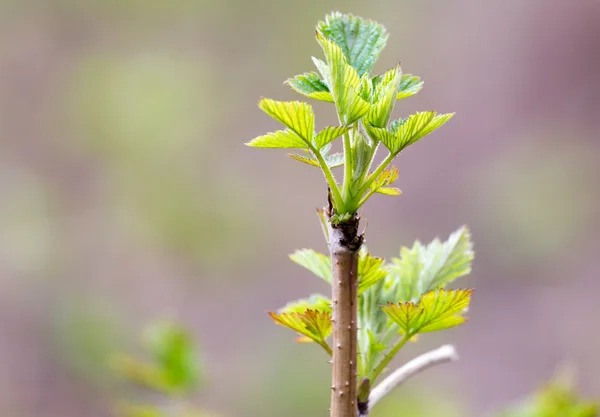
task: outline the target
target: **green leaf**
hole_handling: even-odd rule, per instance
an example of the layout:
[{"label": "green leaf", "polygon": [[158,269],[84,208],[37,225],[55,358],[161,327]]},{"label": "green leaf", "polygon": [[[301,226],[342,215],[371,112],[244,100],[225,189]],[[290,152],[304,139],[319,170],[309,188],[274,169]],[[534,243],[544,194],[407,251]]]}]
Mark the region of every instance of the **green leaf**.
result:
[{"label": "green leaf", "polygon": [[365,117],[365,122],[374,127],[385,128],[389,121],[395,103],[398,90],[401,79],[401,71],[399,66],[387,72],[382,76],[373,81],[374,88],[373,99],[374,104],[369,112]]},{"label": "green leaf", "polygon": [[360,204],[360,199],[364,193],[361,189],[364,182],[364,178],[372,162],[374,154],[377,148],[377,144],[367,138],[365,134],[359,130],[353,130],[349,136],[349,147],[345,147],[344,151],[350,154],[349,162],[350,164],[350,170],[345,165],[345,176],[347,171],[350,175],[349,178],[345,178],[344,182],[347,198],[353,202],[344,209],[348,212],[355,212]]},{"label": "green leaf", "polygon": [[[412,144],[419,140],[423,137],[431,133],[436,130],[443,125],[453,117],[456,113],[450,113],[444,114],[436,115],[430,123],[418,132],[418,134],[412,137],[409,144]],[[398,130],[401,131],[403,126]]]},{"label": "green leaf", "polygon": [[320,167],[318,160],[313,157],[309,154],[304,155],[294,154],[290,154],[287,154],[289,157],[303,163],[316,167]]},{"label": "green leaf", "polygon": [[[344,157],[343,153],[336,153],[334,154],[325,156],[324,158],[329,168],[333,168],[341,166],[344,164]],[[318,160],[309,154],[305,155],[293,154],[286,154],[290,157],[296,160],[315,167],[320,167]]]},{"label": "green leaf", "polygon": [[420,300],[419,307],[423,309],[423,313],[416,325],[421,333],[441,330],[457,326],[468,320],[462,315],[469,306],[473,290],[448,290],[440,289],[424,294]]},{"label": "green leaf", "polygon": [[144,334],[146,344],[150,352],[154,355],[154,359],[162,369],[165,381],[173,391],[182,391],[193,388],[198,384],[200,373],[200,365],[197,357],[195,344],[191,336],[186,329],[175,323],[167,321],[160,321],[147,328]]},{"label": "green leaf", "polygon": [[402,124],[406,122],[409,119],[398,118],[400,119],[394,120],[394,121],[390,123],[390,127],[389,128],[390,132],[395,135]]},{"label": "green leaf", "polygon": [[368,112],[370,108],[370,104],[361,97],[359,93],[361,86],[361,80],[354,68],[347,63],[341,48],[333,42],[317,33],[317,39],[321,45],[327,59],[327,70],[320,68],[320,71],[325,72],[327,77],[326,80],[334,99],[341,122],[345,125],[350,125],[359,119]]},{"label": "green leaf", "polygon": [[344,165],[344,154],[342,153],[333,153],[335,154],[328,155],[324,158],[327,164],[330,168],[335,168]]},{"label": "green leaf", "polygon": [[435,116],[435,112],[419,112],[408,117],[408,119],[399,126],[394,135],[396,140],[392,143],[384,143],[392,153],[396,154],[411,144],[416,142],[421,136],[419,136],[419,132],[429,125]]},{"label": "green leaf", "polygon": [[[395,304],[391,303],[381,307],[382,311],[394,322],[400,327],[405,334],[409,334],[413,329],[419,318],[423,313],[423,309],[419,308],[416,304],[410,302],[409,302]],[[418,333],[417,329],[414,333]]]},{"label": "green leaf", "polygon": [[288,129],[272,132],[255,138],[245,144],[248,146],[262,148],[291,148],[304,149],[308,148],[307,143],[294,132]]},{"label": "green leaf", "polygon": [[[361,97],[357,95],[349,101],[349,109],[350,110],[346,109],[344,115],[345,124],[349,125],[357,121],[365,115],[369,110],[371,106],[368,102],[361,98]],[[351,88],[348,89],[351,91]],[[352,95],[349,96],[352,97]]]},{"label": "green leaf", "polygon": [[285,82],[287,84],[295,91],[306,96],[317,100],[329,102],[334,102],[333,98],[326,84],[319,76],[316,72],[308,72],[289,79]]},{"label": "green leaf", "polygon": [[[385,265],[389,273],[359,295],[358,318],[359,336],[358,334],[359,351],[371,355],[367,364],[359,356],[359,376],[372,378],[375,366],[383,362],[384,353],[371,353],[370,341],[364,332],[368,330],[372,332],[377,342],[390,346],[401,328],[399,324],[388,316],[380,306],[390,303],[394,303],[406,319],[413,319],[421,314],[418,303],[424,293],[437,288],[435,285],[430,290],[428,286],[435,282],[440,287],[468,272],[473,257],[472,248],[466,229],[462,229],[451,236],[448,242],[442,243],[443,249],[433,245],[425,246],[416,241],[412,249],[402,248],[402,256],[400,260],[396,259],[394,263]],[[401,261],[402,267],[397,266],[397,261]],[[444,322],[445,327],[449,323]],[[452,323],[453,318],[448,320]],[[442,261],[447,258],[447,262]]]},{"label": "green leaf", "polygon": [[367,138],[364,133],[359,130],[352,132],[350,138],[352,161],[352,165],[353,167],[351,180],[348,185],[349,193],[350,197],[355,197],[359,191],[363,184],[365,171],[367,171],[372,162],[375,151],[376,153],[377,144]]},{"label": "green leaf", "polygon": [[430,288],[443,286],[453,281],[457,278],[465,275],[471,272],[471,266],[474,256],[470,233],[467,227],[463,227],[451,234],[446,242],[442,243],[437,239],[431,242],[427,249],[427,262],[424,271]]},{"label": "green leaf", "polygon": [[[331,76],[331,73],[329,67],[325,62],[318,58],[314,57],[312,57],[313,62],[318,71],[322,78],[323,83],[327,86],[329,92],[331,90],[328,84]],[[333,95],[332,98],[332,102],[334,102],[333,99]]]},{"label": "green leaf", "polygon": [[339,12],[334,12],[325,17],[325,22],[319,22],[317,26],[317,31],[326,38],[330,39],[341,47],[344,55],[348,62],[357,72],[361,77],[365,74],[369,73],[372,67],[386,43],[388,35],[382,25],[370,20],[366,20],[349,14],[342,14]]},{"label": "green leaf", "polygon": [[330,257],[317,252],[311,249],[301,249],[294,252],[290,257],[292,261],[307,269],[317,276],[330,283],[331,283],[331,264]]},{"label": "green leaf", "polygon": [[447,241],[442,243],[439,239],[434,239],[429,245],[423,246],[418,240],[411,249],[402,247],[400,251],[401,257],[392,259],[387,279],[388,285],[392,287],[397,300],[408,301],[416,301],[424,293],[439,287],[443,287],[458,278],[471,272],[471,265],[474,258],[473,246],[468,228],[464,226],[450,235]]},{"label": "green leaf", "polygon": [[273,118],[289,128],[307,143],[311,143],[314,135],[314,115],[312,107],[307,103],[295,101],[289,102],[283,102],[264,98],[259,101],[259,107],[266,113]]},{"label": "green leaf", "polygon": [[400,100],[414,95],[418,93],[423,87],[423,81],[421,81],[419,77],[408,74],[404,74],[401,79],[396,100]]},{"label": "green leaf", "polygon": [[331,300],[323,295],[317,294],[313,294],[307,298],[301,299],[288,303],[283,308],[278,311],[278,313],[303,313],[309,309],[322,311],[331,313]]},{"label": "green leaf", "polygon": [[301,335],[296,341],[302,343],[311,342],[315,342],[321,345],[331,354],[331,350],[326,342],[326,338],[332,333],[332,322],[331,313],[324,311],[318,311],[309,309],[302,313],[295,312],[287,313],[276,313],[270,312],[269,315],[277,324],[287,327],[295,331]]},{"label": "green leaf", "polygon": [[146,328],[144,332],[144,339],[145,345],[152,357],[151,362],[138,359],[132,356],[124,354],[115,354],[110,359],[110,366],[119,374],[134,383],[167,394],[176,393],[181,394],[196,388],[200,382],[201,370],[194,342],[188,332],[178,324],[167,321],[159,321]]},{"label": "green leaf", "polygon": [[372,257],[365,249],[360,252],[358,264],[358,291],[360,295],[362,293],[367,289],[382,279],[387,275],[387,270],[383,267],[384,259],[382,258]]},{"label": "green leaf", "polygon": [[381,311],[380,306],[389,302],[393,301],[393,298],[388,298],[385,286],[385,278],[378,281],[359,295],[359,306],[358,311],[359,329],[371,329],[375,335],[379,337],[384,330],[388,327],[389,320],[385,314]]},{"label": "green leaf", "polygon": [[415,143],[444,124],[452,117],[455,113],[438,115],[434,112],[430,111],[428,112],[421,112],[411,115],[405,120],[392,122],[392,127],[394,130],[390,131],[372,126],[367,128],[367,132],[372,136],[383,143],[390,151],[394,156],[407,147]]},{"label": "green leaf", "polygon": [[386,188],[397,180],[399,176],[399,170],[393,166],[383,171],[379,175],[373,182],[371,186],[371,191],[389,195],[400,195],[401,191],[396,188]]},{"label": "green leaf", "polygon": [[359,92],[361,96],[365,101],[372,102],[374,90],[373,88],[373,84],[371,79],[368,75],[364,74],[361,78],[361,85],[359,89]]},{"label": "green leaf", "polygon": [[359,353],[358,372],[360,377],[372,378],[373,374],[372,372],[375,367],[381,360],[386,349],[386,345],[390,343],[393,337],[397,335],[399,329],[383,311],[380,307],[390,301],[395,301],[389,295],[385,287],[386,278],[379,280],[359,295],[358,315],[358,349]]},{"label": "green leaf", "polygon": [[352,128],[349,126],[328,126],[319,132],[314,141],[317,149],[321,149],[324,146],[328,144],[340,136],[348,132]]},{"label": "green leaf", "polygon": [[394,133],[389,131],[385,128],[380,128],[372,126],[369,122],[364,124],[365,130],[370,138],[375,142],[382,142],[389,150],[389,146],[393,146],[394,142],[398,140],[397,139]]},{"label": "green leaf", "polygon": [[405,247],[401,247],[400,252],[401,257],[392,259],[392,263],[389,267],[389,272],[386,282],[395,300],[402,301],[417,301],[421,295],[431,289],[428,277],[424,276],[423,271],[425,267],[425,249],[417,240],[411,250]]},{"label": "green leaf", "polygon": [[398,196],[402,194],[402,192],[400,189],[393,187],[384,187],[377,189],[377,191],[376,192],[384,195],[393,196]]},{"label": "green leaf", "polygon": [[363,329],[361,326],[358,331],[358,344],[359,348],[358,361],[358,374],[361,376],[368,376],[378,361],[379,361],[382,354],[387,348],[385,344],[380,342],[375,334],[369,328]]},{"label": "green leaf", "polygon": [[400,148],[396,153],[409,146],[415,143],[422,138],[447,122],[454,114],[448,114],[438,115],[434,112],[421,112],[413,115],[409,116],[408,120],[400,125],[397,131],[396,135],[400,142]]},{"label": "green leaf", "polygon": [[468,308],[473,290],[446,290],[441,289],[429,292],[423,295],[419,303],[407,302],[395,304],[391,303],[381,308],[394,322],[400,326],[404,334],[410,335],[441,330],[457,326],[466,321],[466,318],[461,314]]}]

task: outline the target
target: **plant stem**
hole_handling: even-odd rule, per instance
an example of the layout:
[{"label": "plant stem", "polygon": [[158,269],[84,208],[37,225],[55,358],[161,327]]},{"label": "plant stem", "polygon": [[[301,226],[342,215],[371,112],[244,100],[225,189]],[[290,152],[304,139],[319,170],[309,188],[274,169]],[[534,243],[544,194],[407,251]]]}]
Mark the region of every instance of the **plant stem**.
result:
[{"label": "plant stem", "polygon": [[357,206],[357,209],[361,207],[368,199],[369,198],[374,194],[374,191],[370,190],[359,202]]},{"label": "plant stem", "polygon": [[376,379],[384,370],[389,363],[398,352],[408,341],[413,336],[410,334],[406,334],[403,338],[399,340],[397,344],[390,350],[376,367],[373,372],[371,380],[373,383]]},{"label": "plant stem", "polygon": [[314,154],[321,167],[327,182],[332,194],[335,208],[339,210],[343,207],[343,199],[338,186],[329,167],[320,152],[316,148],[309,144],[310,149]]},{"label": "plant stem", "polygon": [[332,350],[327,343],[319,343],[322,348],[331,356],[332,354]]},{"label": "plant stem", "polygon": [[[371,156],[370,161],[367,168],[364,170],[359,179],[359,183],[363,183],[369,172],[373,163],[378,150],[379,145],[380,141],[378,143],[373,146],[375,146],[372,152]],[[366,132],[365,135],[367,135]]]},{"label": "plant stem", "polygon": [[390,153],[380,164],[377,168],[367,179],[364,184],[359,191],[358,195],[362,196],[369,188],[372,183],[383,171],[392,161],[396,155]]},{"label": "plant stem", "polygon": [[343,193],[343,198],[348,199],[349,195],[350,181],[351,183],[353,168],[352,166],[353,162],[349,133],[348,132],[343,135],[343,150],[345,158],[344,170]]},{"label": "plant stem", "polygon": [[357,417],[357,313],[358,301],[358,279],[357,275],[359,251],[362,244],[362,236],[358,235],[358,218],[354,217],[344,224],[330,224],[330,250],[332,262],[332,295],[333,329],[332,388],[330,417]]}]

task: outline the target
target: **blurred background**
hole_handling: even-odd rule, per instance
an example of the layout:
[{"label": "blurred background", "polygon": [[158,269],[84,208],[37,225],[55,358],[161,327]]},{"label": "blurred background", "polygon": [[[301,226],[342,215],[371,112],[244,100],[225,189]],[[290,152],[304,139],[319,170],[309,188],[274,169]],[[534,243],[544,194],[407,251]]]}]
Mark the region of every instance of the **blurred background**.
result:
[{"label": "blurred background", "polygon": [[[286,258],[296,247],[326,250],[314,209],[324,205],[325,183],[319,171],[288,159],[283,151],[261,151],[241,145],[256,136],[280,127],[255,106],[261,95],[280,100],[302,99],[281,83],[290,76],[313,70],[311,55],[321,56],[313,28],[331,9],[380,20],[390,32],[388,44],[374,70],[381,73],[401,60],[404,71],[424,78],[425,90],[395,107],[396,117],[417,110],[457,111],[457,117],[443,129],[410,149],[397,160],[403,197],[374,197],[362,212],[370,250],[379,256],[396,257],[400,246],[446,236],[464,223],[471,227],[477,253],[473,275],[457,285],[477,288],[468,326],[426,337],[399,356],[399,362],[447,341],[456,344],[462,360],[421,374],[393,395],[372,416],[393,415],[409,406],[413,416],[479,416],[529,393],[566,361],[577,366],[581,394],[591,396],[600,394],[600,302],[600,207],[600,3],[595,0],[318,1],[80,0],[0,0],[0,415],[15,417],[109,416],[115,400],[130,395],[105,364],[108,352],[137,349],[140,330],[154,318],[175,318],[189,327],[200,345],[209,380],[194,402],[223,416],[287,416],[326,415],[330,369],[319,347],[293,344],[293,333],[272,324],[266,314],[291,300],[327,290],[325,284]],[[332,107],[314,102],[319,128],[336,121]]]}]

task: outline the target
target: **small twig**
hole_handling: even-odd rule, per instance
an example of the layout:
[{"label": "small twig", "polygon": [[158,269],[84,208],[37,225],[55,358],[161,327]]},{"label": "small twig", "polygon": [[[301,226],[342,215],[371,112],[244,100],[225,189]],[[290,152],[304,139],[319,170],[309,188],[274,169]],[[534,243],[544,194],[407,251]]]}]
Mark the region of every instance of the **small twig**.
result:
[{"label": "small twig", "polygon": [[[458,355],[456,349],[451,345],[445,345],[419,356],[405,364],[393,372],[371,391],[369,397],[368,406],[369,410],[395,388],[413,376],[433,366],[444,363],[458,360]],[[361,414],[365,416],[368,414]]]}]

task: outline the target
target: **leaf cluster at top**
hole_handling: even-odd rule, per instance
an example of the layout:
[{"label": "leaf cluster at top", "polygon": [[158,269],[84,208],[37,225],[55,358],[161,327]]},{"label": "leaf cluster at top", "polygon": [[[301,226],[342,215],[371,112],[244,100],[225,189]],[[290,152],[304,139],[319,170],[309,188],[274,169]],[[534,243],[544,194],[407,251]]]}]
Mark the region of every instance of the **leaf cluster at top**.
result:
[{"label": "leaf cluster at top", "polygon": [[[285,82],[295,91],[310,98],[335,104],[339,125],[326,127],[319,132],[315,132],[315,116],[311,105],[299,101],[284,102],[263,98],[259,103],[259,108],[286,127],[284,130],[275,131],[255,138],[247,144],[254,147],[300,149],[302,153],[288,154],[294,159],[322,169],[331,192],[333,208],[338,219],[347,219],[353,216],[372,194],[399,195],[400,189],[388,187],[398,178],[397,171],[387,169],[394,158],[406,148],[445,124],[454,114],[437,114],[432,111],[420,112],[391,122],[391,117],[396,101],[412,96],[422,89],[423,83],[418,77],[408,74],[403,74],[399,66],[379,75],[371,76],[370,72],[386,43],[388,36],[384,27],[376,22],[351,15],[334,12],[316,26],[316,37],[326,59],[312,58],[317,70],[290,78]],[[376,168],[371,169],[380,144],[387,148],[388,154]],[[329,154],[332,142],[341,136],[343,142],[343,153]],[[341,184],[336,181],[331,169],[344,166],[344,175]]]}]

